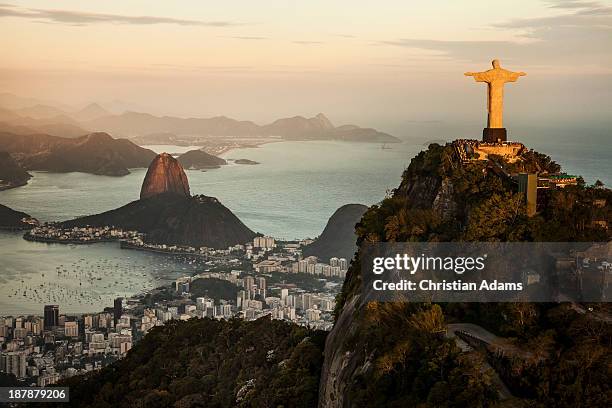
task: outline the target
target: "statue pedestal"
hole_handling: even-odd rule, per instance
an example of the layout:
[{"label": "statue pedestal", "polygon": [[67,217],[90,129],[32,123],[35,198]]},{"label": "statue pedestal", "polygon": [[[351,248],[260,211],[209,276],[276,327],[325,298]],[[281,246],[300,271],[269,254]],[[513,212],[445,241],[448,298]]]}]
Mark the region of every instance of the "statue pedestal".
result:
[{"label": "statue pedestal", "polygon": [[483,128],[483,142],[494,143],[504,142],[507,141],[507,132],[505,128]]}]

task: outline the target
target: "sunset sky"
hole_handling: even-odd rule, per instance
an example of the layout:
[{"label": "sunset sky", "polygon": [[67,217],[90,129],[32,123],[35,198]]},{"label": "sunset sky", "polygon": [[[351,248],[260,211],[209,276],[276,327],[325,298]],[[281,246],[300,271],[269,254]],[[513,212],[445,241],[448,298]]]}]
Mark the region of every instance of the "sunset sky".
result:
[{"label": "sunset sky", "polygon": [[184,116],[206,116],[221,115],[263,122],[286,115],[312,115],[324,111],[336,123],[353,122],[370,126],[408,121],[482,120],[485,100],[485,87],[463,76],[463,72],[488,70],[492,58],[500,58],[503,67],[529,74],[506,87],[508,116],[521,120],[603,120],[608,113],[612,90],[612,3],[594,1],[426,1],[237,1],[215,2],[197,0],[169,1],[6,1],[0,4],[0,35],[3,53],[0,62],[0,92],[53,100],[77,106],[93,101],[104,103],[119,101],[130,109]]}]

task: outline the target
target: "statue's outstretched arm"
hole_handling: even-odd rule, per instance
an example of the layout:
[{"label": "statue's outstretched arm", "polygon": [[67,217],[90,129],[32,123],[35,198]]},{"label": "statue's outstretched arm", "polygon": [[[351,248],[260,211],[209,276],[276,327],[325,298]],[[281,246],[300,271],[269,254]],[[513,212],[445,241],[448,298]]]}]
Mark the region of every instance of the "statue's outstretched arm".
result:
[{"label": "statue's outstretched arm", "polygon": [[527,75],[525,72],[509,72],[509,74],[506,79],[506,82],[515,82],[517,81],[519,77]]},{"label": "statue's outstretched arm", "polygon": [[465,76],[469,76],[473,77],[476,82],[487,82],[488,78],[489,79],[486,72],[468,72],[464,73]]}]

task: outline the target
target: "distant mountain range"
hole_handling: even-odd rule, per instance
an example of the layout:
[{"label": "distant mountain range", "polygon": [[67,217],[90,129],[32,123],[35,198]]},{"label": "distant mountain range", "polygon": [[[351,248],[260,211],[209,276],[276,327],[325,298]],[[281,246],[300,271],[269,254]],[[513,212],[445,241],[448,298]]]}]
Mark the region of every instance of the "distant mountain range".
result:
[{"label": "distant mountain range", "polygon": [[[146,167],[155,156],[152,151],[138,147],[137,144],[204,145],[210,142],[209,138],[221,138],[220,143],[244,144],[244,139],[253,138],[274,137],[286,140],[334,140],[360,142],[392,143],[401,141],[388,134],[369,128],[362,128],[356,125],[335,126],[323,113],[311,118],[299,116],[280,119],[266,125],[259,125],[250,121],[240,121],[222,116],[210,118],[185,118],[165,116],[161,117],[146,113],[132,112],[114,114],[95,102],[78,110],[55,102],[20,97],[6,93],[0,93],[0,151],[8,152],[17,163],[16,167],[7,160],[0,169],[0,184],[7,188],[24,185],[27,180],[26,172],[16,177],[18,170],[39,170],[55,172],[84,172],[99,175],[120,176],[129,174],[129,168]],[[181,156],[180,160],[184,167],[192,169],[214,168],[226,164],[225,160],[201,151],[191,151]],[[129,139],[114,139],[108,133]],[[239,161],[235,163],[256,164],[249,161]]]},{"label": "distant mountain range", "polygon": [[98,175],[119,176],[130,174],[128,168],[147,167],[156,155],[153,151],[140,147],[125,139],[114,139],[106,133],[94,133],[71,139],[43,134],[36,134],[22,135],[4,132],[0,132],[0,151],[8,152],[25,170],[36,170],[56,172],[84,172]]},{"label": "distant mountain range", "polygon": [[238,137],[242,138],[255,137],[278,137],[288,140],[336,140],[362,142],[389,143],[401,142],[395,137],[374,129],[351,125],[336,126],[322,113],[310,118],[299,116],[279,119],[269,124],[260,125],[250,121],[243,121],[221,116],[209,118],[185,118],[169,116],[156,116],[148,113],[129,111],[116,115],[97,103],[92,103],[81,109],[76,109],[54,102],[20,97],[5,93],[0,93],[0,130],[17,134],[43,133],[63,137],[77,137],[93,132],[105,132],[117,137],[129,138],[138,144],[185,144],[185,140],[190,140],[211,137]]},{"label": "distant mountain range", "polygon": [[64,110],[68,110],[73,109],[67,105],[61,103],[56,101],[26,97],[15,95],[11,93],[6,92],[2,92],[0,95],[0,106],[7,109],[14,110],[30,107],[36,105],[47,105],[55,107]]},{"label": "distant mountain range", "polygon": [[41,133],[63,137],[77,137],[92,133],[80,123],[104,116],[112,114],[96,103],[90,104],[81,109],[75,110],[63,105],[58,106],[55,102],[42,101],[29,98],[23,98],[2,92],[0,96],[0,131],[18,134],[26,134]]},{"label": "distant mountain range", "polygon": [[81,123],[85,128],[93,130],[104,130],[116,135],[120,135],[131,138],[136,142],[141,144],[152,143],[176,143],[177,135],[186,136],[227,137],[255,137],[276,136],[288,140],[333,140],[388,143],[400,142],[400,140],[388,134],[369,128],[364,128],[354,125],[347,125],[335,127],[325,115],[319,114],[311,118],[299,116],[277,120],[270,124],[262,126],[250,121],[240,121],[222,116],[210,118],[183,118],[166,116],[160,117],[146,113],[126,112],[120,115],[112,115],[100,117]]},{"label": "distant mountain range", "polygon": [[79,121],[63,112],[48,106],[37,105],[36,106],[15,111],[0,108],[0,131],[3,131],[18,134],[29,134],[40,133],[69,138],[82,136],[90,132],[81,126]]}]

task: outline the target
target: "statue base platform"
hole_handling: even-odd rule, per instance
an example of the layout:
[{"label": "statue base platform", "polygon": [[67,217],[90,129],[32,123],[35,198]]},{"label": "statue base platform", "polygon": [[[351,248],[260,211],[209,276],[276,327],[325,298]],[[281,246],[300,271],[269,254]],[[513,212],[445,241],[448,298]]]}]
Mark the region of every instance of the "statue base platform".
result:
[{"label": "statue base platform", "polygon": [[507,133],[506,128],[483,128],[483,142],[494,143],[498,143],[507,141]]}]

